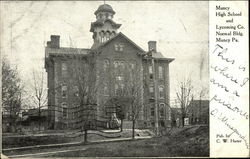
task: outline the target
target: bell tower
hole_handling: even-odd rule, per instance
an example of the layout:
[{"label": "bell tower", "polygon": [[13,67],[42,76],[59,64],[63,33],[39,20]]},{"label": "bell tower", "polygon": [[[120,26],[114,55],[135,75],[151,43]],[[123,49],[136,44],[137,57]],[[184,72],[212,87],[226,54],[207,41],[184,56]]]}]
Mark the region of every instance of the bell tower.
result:
[{"label": "bell tower", "polygon": [[121,25],[114,22],[113,19],[115,12],[111,6],[107,4],[102,4],[104,5],[100,5],[94,14],[96,15],[96,21],[91,23],[90,33],[91,31],[93,34],[92,39],[93,37],[94,42],[92,46],[92,48],[96,48],[97,47],[101,44],[107,41],[111,38],[115,36],[117,33],[117,29],[119,29]]}]

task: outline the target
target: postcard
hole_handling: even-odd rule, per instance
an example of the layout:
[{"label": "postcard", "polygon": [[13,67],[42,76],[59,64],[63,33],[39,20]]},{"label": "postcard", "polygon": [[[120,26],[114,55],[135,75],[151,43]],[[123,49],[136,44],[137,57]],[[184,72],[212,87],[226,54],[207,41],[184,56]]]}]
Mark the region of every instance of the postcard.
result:
[{"label": "postcard", "polygon": [[156,158],[187,157],[249,157],[249,46],[248,1],[105,1],[0,1],[1,47],[1,143],[2,158],[62,158],[126,157],[135,158],[139,157]]}]

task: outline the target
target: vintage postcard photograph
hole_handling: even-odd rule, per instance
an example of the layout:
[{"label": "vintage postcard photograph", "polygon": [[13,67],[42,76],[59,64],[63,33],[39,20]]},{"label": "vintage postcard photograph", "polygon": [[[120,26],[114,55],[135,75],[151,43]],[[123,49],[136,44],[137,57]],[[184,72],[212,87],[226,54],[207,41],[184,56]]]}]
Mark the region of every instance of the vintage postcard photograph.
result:
[{"label": "vintage postcard photograph", "polygon": [[[223,100],[219,98],[222,93],[218,91],[211,95],[211,85],[217,85],[219,90],[226,88],[221,86],[228,79],[222,79],[219,84],[216,78],[211,78],[210,56],[210,24],[211,4],[207,1],[105,1],[1,1],[1,63],[2,71],[1,104],[2,158],[15,158],[94,157],[199,157],[220,156],[215,149],[211,155],[211,136],[213,136],[213,148],[218,144],[222,145],[226,135],[234,137],[244,149],[247,144],[247,137],[235,128],[230,127],[229,119],[225,121],[230,129],[229,133],[216,132],[215,125],[220,122],[218,115],[222,106],[210,108],[211,102],[222,104]],[[223,38],[215,42],[213,55],[226,48]],[[221,18],[227,7],[222,5],[218,8],[213,7],[221,11],[215,15]],[[218,61],[218,65],[214,64],[212,69],[223,72],[220,66],[222,62]],[[221,31],[214,36],[220,36],[224,34],[222,25],[218,26]],[[244,78],[243,83],[248,85],[248,78]],[[221,131],[228,128],[222,123]],[[233,92],[235,96],[241,92]],[[214,125],[212,130],[210,124]]]}]

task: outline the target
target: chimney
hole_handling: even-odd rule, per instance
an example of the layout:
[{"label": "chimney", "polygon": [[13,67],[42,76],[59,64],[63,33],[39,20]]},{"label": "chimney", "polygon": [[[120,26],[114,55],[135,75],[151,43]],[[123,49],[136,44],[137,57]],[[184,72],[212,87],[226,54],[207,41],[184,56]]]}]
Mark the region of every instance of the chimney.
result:
[{"label": "chimney", "polygon": [[50,49],[51,45],[51,41],[47,41],[47,47],[49,47]]},{"label": "chimney", "polygon": [[50,44],[51,48],[59,48],[60,46],[60,36],[58,35],[51,35],[50,39],[51,37],[51,41]]},{"label": "chimney", "polygon": [[156,41],[149,41],[148,44],[148,50],[150,51],[157,52],[156,45]]}]

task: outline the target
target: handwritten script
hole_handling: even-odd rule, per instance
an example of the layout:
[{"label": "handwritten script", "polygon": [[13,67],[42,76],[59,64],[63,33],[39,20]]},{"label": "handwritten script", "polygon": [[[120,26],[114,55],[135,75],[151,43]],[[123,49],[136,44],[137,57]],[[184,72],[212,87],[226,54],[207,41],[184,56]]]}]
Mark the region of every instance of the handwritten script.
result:
[{"label": "handwritten script", "polygon": [[[233,95],[237,99],[241,96],[240,91],[241,93],[241,88],[245,87],[250,78],[244,76],[246,75],[241,73],[246,71],[246,67],[241,64],[237,62],[238,61],[227,54],[229,50],[218,44],[217,43],[214,50],[211,55],[220,62],[210,65],[210,68],[216,76],[211,77],[210,83],[223,92],[228,94],[228,96]],[[244,136],[240,129],[237,128],[237,125],[232,125],[234,118],[230,117],[221,109],[215,108],[210,111],[210,115],[216,119],[224,124],[228,129],[233,132],[229,135],[236,134],[239,138],[243,140],[248,150],[249,148],[249,144],[246,138],[246,133]],[[225,108],[236,115],[233,117],[242,118],[245,120],[249,120],[249,116],[248,112],[244,111],[241,106],[233,105],[229,100],[224,98],[225,97],[221,95],[216,93],[211,97],[210,103],[214,102],[218,106]]]}]

